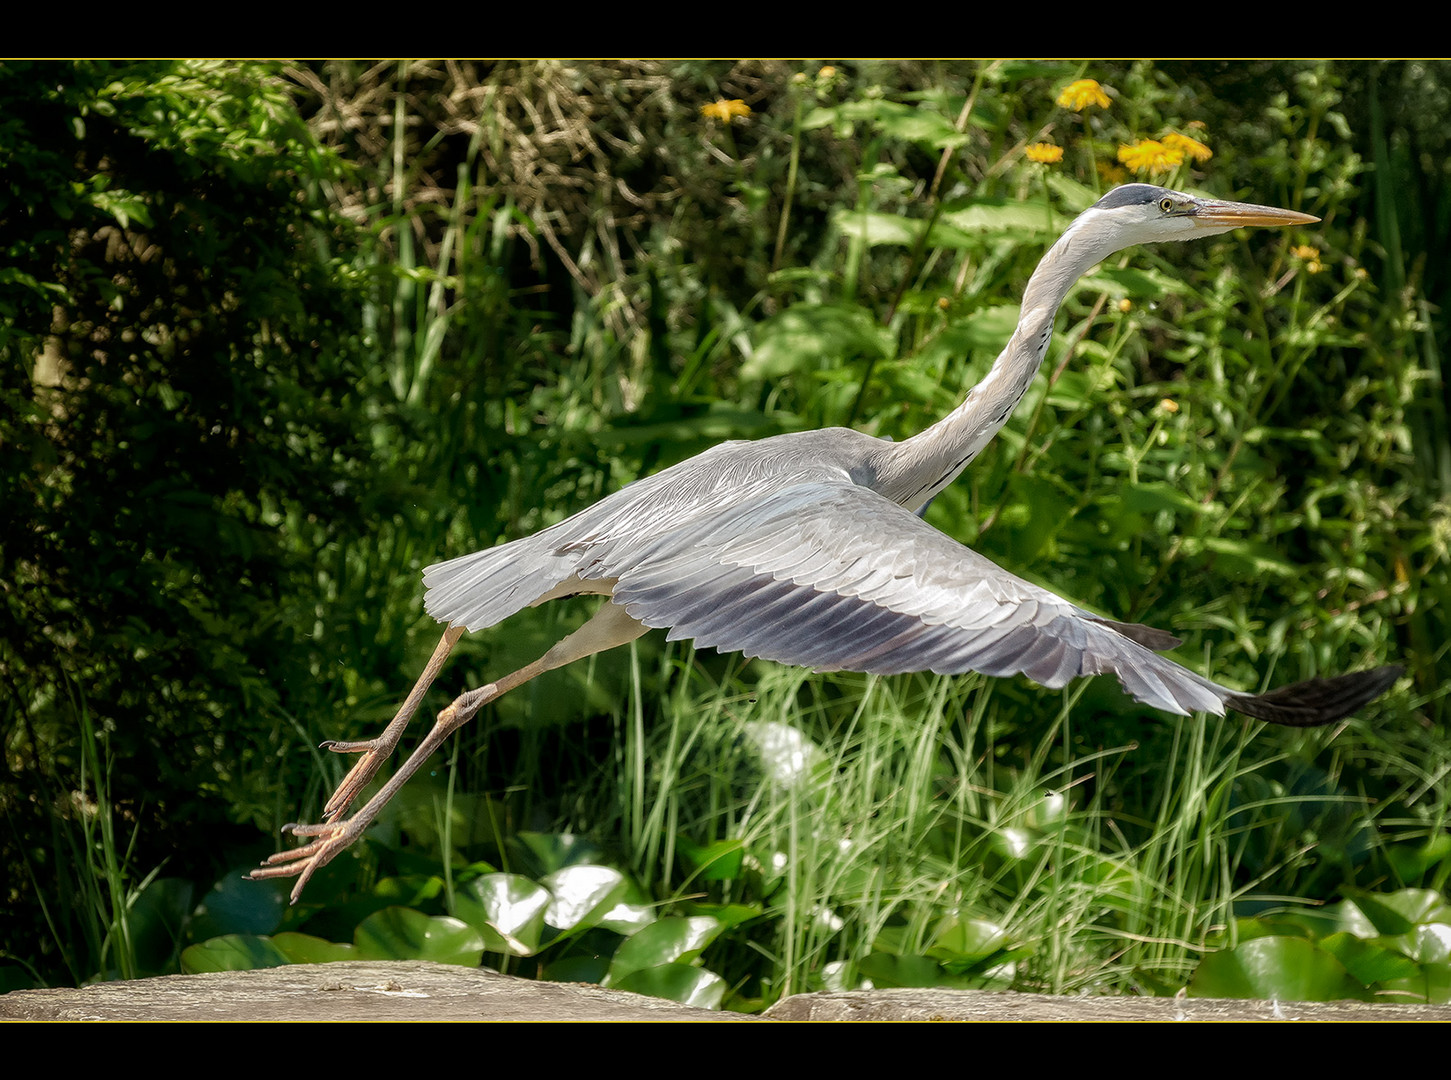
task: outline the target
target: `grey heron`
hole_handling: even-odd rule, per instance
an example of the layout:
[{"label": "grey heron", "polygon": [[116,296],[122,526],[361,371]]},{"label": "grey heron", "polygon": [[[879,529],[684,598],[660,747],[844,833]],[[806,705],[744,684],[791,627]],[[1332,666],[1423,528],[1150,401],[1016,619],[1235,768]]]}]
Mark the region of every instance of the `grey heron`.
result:
[{"label": "grey heron", "polygon": [[[1056,311],[1076,279],[1109,255],[1135,244],[1212,236],[1242,226],[1291,226],[1319,220],[1296,211],[1202,198],[1146,183],[1114,188],[1075,219],[1042,259],[1025,288],[1018,327],[990,370],[950,415],[900,444],[841,428],[724,443],[620,490],[582,511],[529,537],[427,567],[425,609],[447,627],[425,670],[388,727],[374,740],[324,743],[335,752],[362,755],[325,806],[322,823],[286,826],[309,842],[270,857],[252,878],[297,876],[294,903],[313,873],[353,842],[441,743],[490,701],[546,671],[631,641],[655,627],[704,646],[821,670],[1019,674],[1054,689],[1074,678],[1112,672],[1133,699],[1173,714],[1238,712],[1276,724],[1311,727],[1340,719],[1382,694],[1402,673],[1394,666],[1295,683],[1263,694],[1242,693],[1220,685],[1159,654],[1180,644],[1169,632],[1100,617],[1006,571],[927,524],[916,512],[953,481],[996,434],[1027,390],[1048,350]],[[607,598],[592,618],[533,663],[454,699],[396,774],[352,818],[343,818],[394,748],[453,647],[464,633],[490,627],[529,606],[583,593]]]}]

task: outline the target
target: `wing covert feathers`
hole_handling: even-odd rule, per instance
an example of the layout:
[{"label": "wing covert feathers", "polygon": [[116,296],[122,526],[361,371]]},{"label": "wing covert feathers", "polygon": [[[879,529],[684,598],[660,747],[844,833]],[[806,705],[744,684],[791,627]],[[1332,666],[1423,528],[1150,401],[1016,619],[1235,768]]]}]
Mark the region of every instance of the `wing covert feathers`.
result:
[{"label": "wing covert feathers", "polygon": [[639,622],[709,647],[817,669],[889,674],[927,670],[950,675],[974,670],[992,676],[1022,674],[1052,689],[1081,676],[1112,673],[1135,700],[1172,713],[1224,713],[1226,707],[1275,724],[1311,726],[1339,720],[1386,691],[1402,671],[1394,667],[1311,680],[1256,695],[1233,692],[1157,654],[1180,643],[1163,630],[1104,619],[1013,575],[933,528],[903,507],[844,478],[828,477],[728,498],[700,498],[689,516],[667,506],[653,515],[647,486],[622,510],[606,501],[530,538],[427,568],[427,610],[440,620],[477,630],[541,600],[576,592],[605,592]]}]

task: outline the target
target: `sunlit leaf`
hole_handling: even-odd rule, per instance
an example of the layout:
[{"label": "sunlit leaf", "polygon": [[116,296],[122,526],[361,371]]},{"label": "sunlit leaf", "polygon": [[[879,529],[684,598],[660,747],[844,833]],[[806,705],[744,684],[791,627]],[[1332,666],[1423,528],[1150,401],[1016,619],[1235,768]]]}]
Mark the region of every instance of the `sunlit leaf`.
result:
[{"label": "sunlit leaf", "polygon": [[541,882],[551,893],[551,900],[544,913],[545,922],[563,932],[591,926],[623,896],[627,888],[626,880],[620,872],[605,866],[584,865],[568,867],[545,877]]},{"label": "sunlit leaf", "polygon": [[428,916],[412,909],[389,907],[370,916],[356,928],[354,939],[360,959],[420,959],[474,967],[480,963],[484,949],[483,937],[477,930],[458,919],[447,916]]},{"label": "sunlit leaf", "polygon": [[533,955],[540,947],[544,926],[544,914],[552,898],[548,890],[520,874],[493,873],[484,875],[465,884],[456,892],[454,912],[456,916],[483,934],[486,950],[520,956]]},{"label": "sunlit leaf", "polygon": [[723,929],[715,919],[698,916],[662,918],[628,938],[615,953],[610,969],[609,980],[615,985],[631,972],[656,965],[693,962]]},{"label": "sunlit leaf", "polygon": [[982,918],[967,918],[954,914],[941,919],[934,929],[931,946],[928,950],[928,955],[939,960],[953,960],[973,962],[985,959],[1002,950],[1008,943],[1007,931],[997,923]]},{"label": "sunlit leaf", "polygon": [[704,969],[684,964],[666,964],[659,966],[640,969],[632,972],[615,984],[616,988],[711,1010],[720,1009],[728,985],[717,975]]}]

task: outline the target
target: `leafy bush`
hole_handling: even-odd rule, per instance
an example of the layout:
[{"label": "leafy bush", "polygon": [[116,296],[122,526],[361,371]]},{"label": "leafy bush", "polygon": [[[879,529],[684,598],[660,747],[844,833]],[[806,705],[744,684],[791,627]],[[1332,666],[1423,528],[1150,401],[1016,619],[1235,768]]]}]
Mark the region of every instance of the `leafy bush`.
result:
[{"label": "leafy bush", "polygon": [[[4,783],[7,942],[55,940],[62,950],[30,958],[48,973],[62,963],[74,979],[129,964],[112,920],[125,921],[126,898],[115,873],[122,861],[136,875],[179,851],[190,872],[206,873],[220,846],[272,819],[278,732],[327,707],[330,671],[343,650],[331,631],[343,621],[326,578],[327,552],[389,506],[379,489],[366,415],[373,382],[351,260],[351,229],[325,206],[325,186],[339,179],[340,167],[320,150],[271,75],[252,66],[82,63],[0,66],[0,216],[5,222],[0,451],[5,519],[0,536],[0,647],[8,771]],[[110,893],[88,887],[102,862],[110,862]],[[115,822],[112,836],[90,835],[97,814]],[[299,761],[283,775],[302,782]]]}]

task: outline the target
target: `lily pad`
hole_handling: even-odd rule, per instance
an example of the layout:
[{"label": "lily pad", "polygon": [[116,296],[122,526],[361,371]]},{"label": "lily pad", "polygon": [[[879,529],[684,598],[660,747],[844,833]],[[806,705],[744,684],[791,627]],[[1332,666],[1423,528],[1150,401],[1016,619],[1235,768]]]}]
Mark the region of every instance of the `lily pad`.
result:
[{"label": "lily pad", "polygon": [[420,912],[400,907],[389,907],[370,916],[357,927],[354,939],[359,951],[359,959],[393,960],[406,959],[421,959],[466,966],[478,966],[484,951],[484,941],[480,932],[459,919],[447,916],[428,916]]}]

